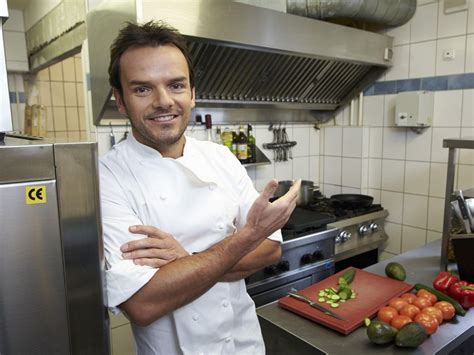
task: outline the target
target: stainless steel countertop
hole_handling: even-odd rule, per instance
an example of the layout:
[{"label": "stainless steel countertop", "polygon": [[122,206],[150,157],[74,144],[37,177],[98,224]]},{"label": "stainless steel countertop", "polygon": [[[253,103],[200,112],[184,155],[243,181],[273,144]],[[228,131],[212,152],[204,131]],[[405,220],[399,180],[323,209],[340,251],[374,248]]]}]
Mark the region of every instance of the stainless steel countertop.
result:
[{"label": "stainless steel countertop", "polygon": [[[278,307],[277,302],[273,303],[259,307],[257,313],[260,319],[264,333],[275,331],[275,337],[287,338],[278,343],[279,351],[269,351],[269,354],[285,354],[283,347],[288,346],[289,354],[313,353],[342,354],[346,353],[355,354],[371,353],[378,354],[398,354],[405,351],[391,344],[387,346],[379,346],[369,343],[366,334],[366,330],[363,326],[346,336]],[[384,270],[387,263],[393,261],[401,263],[407,271],[407,282],[411,284],[420,283],[430,285],[439,271],[441,241],[439,240],[364,269],[377,274],[384,275]],[[418,348],[409,350],[409,354],[434,354],[474,325],[474,310],[469,310],[465,317],[456,316],[455,321],[442,324],[436,333],[431,336]],[[266,342],[268,336],[264,334]]]}]

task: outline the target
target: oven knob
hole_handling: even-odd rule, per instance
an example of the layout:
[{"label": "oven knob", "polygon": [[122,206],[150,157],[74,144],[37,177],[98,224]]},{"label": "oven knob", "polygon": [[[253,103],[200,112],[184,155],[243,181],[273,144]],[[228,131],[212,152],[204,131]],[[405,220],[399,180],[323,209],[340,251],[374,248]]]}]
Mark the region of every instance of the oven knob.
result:
[{"label": "oven knob", "polygon": [[351,239],[352,234],[349,232],[345,232],[345,233],[342,238],[342,242],[345,242]]},{"label": "oven knob", "polygon": [[312,262],[313,261],[312,259],[312,255],[308,253],[306,254],[304,254],[301,258],[301,264],[308,264]]},{"label": "oven knob", "polygon": [[342,231],[336,236],[335,241],[337,243],[341,243],[345,241],[344,237],[347,233],[346,231]]},{"label": "oven knob", "polygon": [[370,224],[369,228],[370,228],[372,232],[377,232],[379,228],[378,224],[374,222]]},{"label": "oven knob", "polygon": [[288,261],[284,260],[281,260],[277,265],[278,270],[284,272],[284,271],[288,271],[290,269],[290,265]]},{"label": "oven knob", "polygon": [[323,258],[323,254],[321,250],[317,250],[313,252],[312,257],[313,261],[315,261],[322,260]]},{"label": "oven knob", "polygon": [[360,226],[358,230],[358,234],[361,236],[365,236],[371,233],[371,231],[368,226],[364,225]]},{"label": "oven knob", "polygon": [[276,275],[278,271],[278,269],[277,265],[271,265],[269,266],[264,268],[264,273],[271,276],[274,275]]}]

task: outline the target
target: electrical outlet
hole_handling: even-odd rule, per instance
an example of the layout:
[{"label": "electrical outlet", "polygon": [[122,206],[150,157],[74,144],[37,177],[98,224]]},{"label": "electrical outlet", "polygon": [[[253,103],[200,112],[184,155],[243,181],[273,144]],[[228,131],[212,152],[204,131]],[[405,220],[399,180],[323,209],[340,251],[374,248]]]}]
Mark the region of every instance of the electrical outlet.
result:
[{"label": "electrical outlet", "polygon": [[455,49],[446,49],[444,50],[443,51],[443,60],[448,61],[454,60],[455,58],[456,52],[455,54]]}]

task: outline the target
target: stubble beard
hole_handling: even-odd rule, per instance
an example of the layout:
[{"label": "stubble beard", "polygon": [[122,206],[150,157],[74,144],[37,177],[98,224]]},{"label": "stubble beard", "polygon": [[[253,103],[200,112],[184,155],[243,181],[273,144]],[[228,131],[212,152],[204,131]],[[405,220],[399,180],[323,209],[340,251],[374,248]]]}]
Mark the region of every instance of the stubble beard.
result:
[{"label": "stubble beard", "polygon": [[[166,134],[167,127],[162,127],[161,132],[165,133],[158,136],[153,135],[151,130],[147,129],[146,125],[139,125],[135,124],[127,108],[125,106],[126,113],[132,127],[132,131],[137,132],[141,139],[143,144],[144,144],[160,151],[160,150],[164,148],[168,148],[178,143],[182,138],[187,127],[187,123],[182,126],[180,125],[177,133],[172,135]],[[186,120],[184,112],[180,114],[182,120]],[[172,130],[172,128],[169,129]]]}]

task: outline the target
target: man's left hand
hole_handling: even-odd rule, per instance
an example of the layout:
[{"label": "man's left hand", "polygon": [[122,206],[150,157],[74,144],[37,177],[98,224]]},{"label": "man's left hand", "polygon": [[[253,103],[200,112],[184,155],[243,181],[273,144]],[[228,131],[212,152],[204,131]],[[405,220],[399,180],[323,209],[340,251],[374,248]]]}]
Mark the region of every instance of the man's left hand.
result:
[{"label": "man's left hand", "polygon": [[122,256],[125,259],[132,259],[136,265],[145,265],[157,268],[161,267],[179,258],[190,255],[172,235],[152,226],[137,225],[135,226],[130,226],[129,231],[135,234],[142,234],[148,236],[145,238],[128,242],[121,246]]}]

